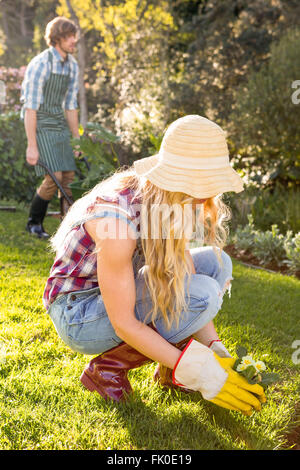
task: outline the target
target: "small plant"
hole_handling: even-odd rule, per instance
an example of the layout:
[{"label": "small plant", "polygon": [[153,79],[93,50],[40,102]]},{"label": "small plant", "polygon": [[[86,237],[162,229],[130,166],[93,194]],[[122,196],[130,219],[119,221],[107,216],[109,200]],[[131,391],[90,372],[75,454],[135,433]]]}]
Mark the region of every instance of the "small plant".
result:
[{"label": "small plant", "polygon": [[290,271],[294,273],[300,271],[300,232],[299,232],[293,237],[287,237],[284,242],[284,246],[286,254],[287,259],[283,262],[290,268]]},{"label": "small plant", "polygon": [[284,246],[285,236],[279,233],[279,230],[276,224],[271,226],[271,230],[263,231],[257,231],[254,235],[252,253],[260,260],[260,264],[265,264],[274,261],[279,265],[281,265],[286,255]]},{"label": "small plant", "polygon": [[235,363],[233,367],[234,370],[244,376],[250,384],[259,384],[265,389],[271,384],[279,381],[279,375],[275,373],[266,373],[266,366],[264,362],[260,360],[254,360],[252,356],[248,354],[247,348],[238,345],[236,351],[238,358]]},{"label": "small plant", "polygon": [[23,122],[20,118],[19,113],[15,112],[9,112],[6,114],[0,114],[0,172],[1,176],[0,181],[0,199],[8,200],[10,199],[22,203],[30,202],[33,196],[35,189],[38,185],[39,179],[36,175],[33,167],[26,162],[26,154],[27,140]]},{"label": "small plant", "polygon": [[252,215],[248,214],[248,224],[244,226],[238,226],[234,235],[231,239],[237,249],[250,252],[258,259],[261,265],[266,265],[274,261],[279,266],[287,266],[290,274],[298,273],[300,270],[300,231],[294,236],[292,231],[288,230],[285,235],[281,234],[277,225],[276,224],[272,225],[271,230],[264,231],[257,229],[254,225],[254,220]]},{"label": "small plant", "polygon": [[233,239],[235,244],[238,249],[242,250],[246,250],[251,249],[254,245],[254,238],[257,232],[257,231],[254,226],[253,216],[249,214],[248,213],[247,219],[248,217],[248,224],[242,227],[243,226],[238,226],[236,230],[236,233]]}]

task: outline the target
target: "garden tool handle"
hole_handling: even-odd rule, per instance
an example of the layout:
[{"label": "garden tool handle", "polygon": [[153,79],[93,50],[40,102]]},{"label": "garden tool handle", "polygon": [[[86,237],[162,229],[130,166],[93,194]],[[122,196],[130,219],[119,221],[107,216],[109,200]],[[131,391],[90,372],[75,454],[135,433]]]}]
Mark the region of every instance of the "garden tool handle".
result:
[{"label": "garden tool handle", "polygon": [[68,196],[61,184],[50,169],[48,167],[45,163],[38,161],[37,164],[38,165],[45,169],[61,192],[67,201],[70,206],[74,203],[73,202],[72,199]]},{"label": "garden tool handle", "polygon": [[87,157],[82,157],[81,159],[83,160],[86,166],[88,171],[90,170],[90,164],[86,158]]}]

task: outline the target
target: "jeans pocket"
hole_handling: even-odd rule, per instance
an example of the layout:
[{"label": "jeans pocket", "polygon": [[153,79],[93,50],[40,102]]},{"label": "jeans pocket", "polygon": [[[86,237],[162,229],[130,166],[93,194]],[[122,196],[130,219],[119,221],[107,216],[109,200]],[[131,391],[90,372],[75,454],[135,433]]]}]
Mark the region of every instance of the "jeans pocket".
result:
[{"label": "jeans pocket", "polygon": [[72,294],[68,297],[66,305],[64,307],[64,313],[66,321],[69,326],[75,325],[79,325],[85,323],[91,322],[96,320],[100,317],[106,314],[105,308],[103,303],[102,298],[97,292],[94,292],[86,295],[82,295]]}]

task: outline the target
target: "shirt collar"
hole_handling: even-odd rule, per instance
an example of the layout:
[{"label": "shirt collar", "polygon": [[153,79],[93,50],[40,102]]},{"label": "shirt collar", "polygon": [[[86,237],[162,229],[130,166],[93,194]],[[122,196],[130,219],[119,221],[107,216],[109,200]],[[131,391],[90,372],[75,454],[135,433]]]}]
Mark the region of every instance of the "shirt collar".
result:
[{"label": "shirt collar", "polygon": [[60,61],[61,63],[65,63],[69,61],[69,54],[67,54],[67,56],[65,60],[64,60],[55,47],[51,46],[50,47],[50,51],[51,51],[53,55],[56,60],[56,61]]}]

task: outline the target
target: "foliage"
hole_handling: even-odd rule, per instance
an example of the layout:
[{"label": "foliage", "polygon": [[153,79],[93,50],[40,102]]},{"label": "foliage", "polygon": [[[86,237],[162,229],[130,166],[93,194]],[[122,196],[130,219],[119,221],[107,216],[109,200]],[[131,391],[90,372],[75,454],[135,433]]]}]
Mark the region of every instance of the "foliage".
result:
[{"label": "foliage", "polygon": [[266,264],[269,260],[274,261],[279,265],[282,264],[286,254],[284,246],[285,239],[291,239],[292,233],[288,232],[285,236],[280,233],[278,228],[276,225],[272,225],[271,230],[263,231],[256,231],[253,242],[254,244],[252,251],[254,255],[260,260],[261,264]]},{"label": "foliage", "polygon": [[20,202],[29,202],[32,198],[34,192],[38,181],[33,168],[26,164],[25,151],[27,144],[24,123],[20,120],[19,113],[11,112],[5,115],[0,115],[0,171],[1,175],[0,182],[0,199],[13,199]]},{"label": "foliage", "polygon": [[297,91],[293,89],[293,85],[297,78],[300,65],[299,47],[300,43],[300,29],[290,30],[280,41],[272,43],[269,61],[261,66],[260,70],[251,74],[246,85],[239,88],[237,94],[233,112],[231,116],[233,129],[231,137],[235,142],[238,154],[235,160],[236,167],[241,169],[249,180],[253,180],[260,184],[267,184],[272,186],[279,181],[286,186],[299,184],[300,178],[300,129],[298,124],[300,117],[300,106],[295,99]]},{"label": "foliage", "polygon": [[[133,0],[110,2],[101,2],[101,8],[97,2],[74,0],[72,4],[84,31],[87,44],[92,44],[89,48],[89,56],[94,83],[87,88],[90,92],[89,97],[96,96],[98,110],[92,118],[110,127],[114,126],[115,132],[122,137],[122,144],[131,145],[135,152],[145,149],[144,144],[149,132],[156,132],[165,126],[168,117],[164,115],[164,103],[168,98],[167,83],[170,70],[165,59],[165,53],[168,46],[165,39],[174,28],[174,22],[167,0],[160,2],[153,0]],[[57,13],[69,16],[66,0],[61,0]]]},{"label": "foliage", "polygon": [[271,230],[261,231],[255,227],[252,215],[248,215],[248,224],[244,226],[238,226],[232,240],[237,248],[240,250],[249,251],[260,260],[260,264],[265,265],[274,261],[280,266],[287,265],[291,273],[297,273],[300,269],[300,232],[294,235],[290,230],[284,235],[280,233],[276,224],[272,225]]},{"label": "foliage", "polygon": [[[114,148],[114,145],[119,141],[119,137],[106,129],[98,123],[88,122],[85,129],[81,129],[80,139],[72,138],[71,143],[74,149],[79,151],[83,155],[80,157],[85,160],[88,167],[88,174],[85,178],[80,177],[72,183],[73,187],[87,189],[92,187],[102,179],[106,177],[112,172],[118,168],[119,164],[118,157]],[[83,165],[79,163],[79,169]]]},{"label": "foliage", "polygon": [[45,47],[44,35],[46,23],[53,19],[56,15],[57,0],[1,0],[0,19],[0,41],[3,45],[4,52],[1,57],[1,63],[8,67],[19,67],[24,65],[35,55]]},{"label": "foliage", "polygon": [[286,265],[290,268],[291,272],[299,272],[300,270],[300,232],[295,235],[295,237],[291,237],[285,240],[284,242],[284,246],[286,254],[287,259],[284,261]]},{"label": "foliage", "polygon": [[151,133],[150,132],[149,137],[150,145],[148,149],[149,152],[155,154],[159,152],[160,148],[163,138],[163,134],[155,135]]},{"label": "foliage", "polygon": [[234,235],[234,241],[238,249],[243,250],[252,249],[254,245],[254,238],[257,231],[254,225],[253,219],[252,215],[248,215],[248,222],[249,223],[244,226],[238,226]]},{"label": "foliage", "polygon": [[[229,115],[235,104],[236,94],[246,83],[251,70],[257,71],[270,58],[270,48],[288,27],[299,24],[300,12],[299,2],[253,0],[250,4],[247,0],[177,0],[173,2],[169,0],[116,0],[112,2],[101,0],[72,0],[72,6],[78,18],[86,46],[84,79],[88,102],[89,120],[95,120],[112,129],[121,136],[122,144],[135,152],[136,157],[147,155],[150,143],[149,134],[160,135],[171,121],[185,114],[201,114],[216,120],[231,133]],[[70,16],[66,1],[40,0],[1,0],[1,12],[5,54],[1,57],[6,66],[24,65],[35,55],[46,47],[43,37],[46,23],[57,15]],[[233,134],[232,142],[233,152],[238,155],[244,150]],[[246,164],[245,158],[240,166]]]},{"label": "foliage", "polygon": [[294,234],[300,231],[300,187],[285,188],[279,185],[274,188],[257,187],[254,185],[249,185],[244,191],[238,194],[232,193],[228,193],[223,196],[226,203],[230,206],[232,213],[231,227],[234,231],[238,225],[247,224],[247,217],[250,213],[253,218],[254,224],[257,228],[263,231],[268,230],[271,225],[276,224],[280,230],[284,235],[288,230],[292,230]]}]

